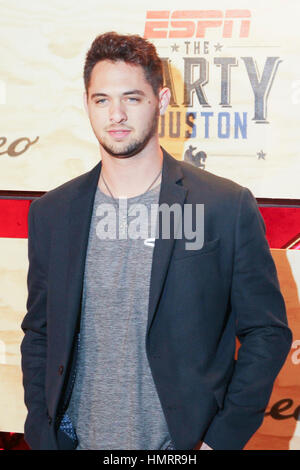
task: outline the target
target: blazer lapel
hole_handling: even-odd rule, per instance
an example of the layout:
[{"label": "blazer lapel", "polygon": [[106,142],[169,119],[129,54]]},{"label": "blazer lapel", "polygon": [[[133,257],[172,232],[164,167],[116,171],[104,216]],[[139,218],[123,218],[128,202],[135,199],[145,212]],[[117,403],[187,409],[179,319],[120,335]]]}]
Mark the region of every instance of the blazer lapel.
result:
[{"label": "blazer lapel", "polygon": [[[149,299],[148,318],[146,336],[148,335],[153,320],[163,287],[174,244],[174,237],[171,236],[170,239],[163,239],[160,233],[160,235],[155,241],[151,274]],[[162,173],[162,178],[161,189],[159,199],[159,206],[164,203],[169,207],[175,204],[180,204],[182,208],[188,190],[179,184],[178,184],[183,177],[181,168],[177,161],[162,148],[164,155]]]},{"label": "blazer lapel", "polygon": [[66,292],[68,323],[68,338],[70,341],[73,339],[78,318],[80,318],[80,313],[86,255],[92,214],[95,195],[102,166],[101,160],[87,175],[78,187],[75,195],[70,204],[69,213],[68,236],[68,245],[69,249],[67,275],[67,292]]}]

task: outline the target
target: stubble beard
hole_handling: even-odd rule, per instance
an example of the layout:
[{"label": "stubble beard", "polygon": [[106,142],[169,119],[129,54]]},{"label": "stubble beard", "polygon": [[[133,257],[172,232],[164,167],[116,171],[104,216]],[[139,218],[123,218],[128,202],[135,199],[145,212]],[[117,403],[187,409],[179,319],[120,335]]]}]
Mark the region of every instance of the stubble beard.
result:
[{"label": "stubble beard", "polygon": [[126,158],[131,157],[141,152],[145,148],[147,144],[153,136],[157,133],[158,129],[159,112],[159,108],[157,107],[154,114],[152,119],[152,123],[151,127],[146,130],[144,135],[138,140],[131,142],[124,148],[120,150],[114,149],[113,144],[109,145],[104,139],[98,139],[101,145],[108,154],[114,157],[121,158]]}]

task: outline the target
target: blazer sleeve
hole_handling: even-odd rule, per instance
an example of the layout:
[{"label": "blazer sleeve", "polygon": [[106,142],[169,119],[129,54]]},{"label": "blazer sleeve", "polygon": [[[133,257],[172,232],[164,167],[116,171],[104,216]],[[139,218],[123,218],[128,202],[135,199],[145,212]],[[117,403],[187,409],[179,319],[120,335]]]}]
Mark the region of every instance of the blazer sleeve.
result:
[{"label": "blazer sleeve", "polygon": [[261,424],[264,417],[264,413],[269,401],[275,379],[283,365],[290,349],[292,340],[291,331],[288,327],[284,301],[280,289],[275,265],[265,235],[265,225],[253,194],[246,188],[242,188],[235,232],[235,239],[234,262],[231,295],[231,312],[235,317],[236,335],[241,343],[233,375],[226,391],[223,408],[218,411],[211,423],[204,437],[203,441],[215,450],[222,449],[242,449]]},{"label": "blazer sleeve", "polygon": [[30,206],[28,217],[28,255],[29,265],[27,277],[27,282],[28,294],[26,307],[27,311],[22,323],[21,327],[25,334],[21,344],[21,364],[23,375],[24,399],[28,412],[25,424],[25,439],[31,448],[35,449],[39,449],[39,442],[42,428],[47,420],[47,411],[45,393],[46,359],[47,340],[46,329],[46,306],[47,296],[46,273],[45,267],[43,266],[41,252],[39,246],[35,224],[35,206],[37,201],[33,201]]}]

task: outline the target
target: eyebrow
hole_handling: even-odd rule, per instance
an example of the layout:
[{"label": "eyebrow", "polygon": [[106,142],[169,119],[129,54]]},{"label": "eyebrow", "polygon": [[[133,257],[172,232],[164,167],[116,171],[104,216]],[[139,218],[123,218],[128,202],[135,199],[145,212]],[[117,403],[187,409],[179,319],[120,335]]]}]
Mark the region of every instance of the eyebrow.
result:
[{"label": "eyebrow", "polygon": [[[145,96],[145,93],[141,90],[136,89],[134,90],[127,91],[121,94],[124,96],[131,95],[138,95]],[[91,95],[91,99],[95,97],[101,97],[99,96],[105,97],[110,96],[104,93],[94,93]]]}]

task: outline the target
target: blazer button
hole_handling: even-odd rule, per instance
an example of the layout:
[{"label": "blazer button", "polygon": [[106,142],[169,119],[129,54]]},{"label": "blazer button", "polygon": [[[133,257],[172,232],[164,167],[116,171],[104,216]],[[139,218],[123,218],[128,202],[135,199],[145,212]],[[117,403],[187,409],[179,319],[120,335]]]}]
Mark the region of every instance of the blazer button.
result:
[{"label": "blazer button", "polygon": [[51,425],[52,421],[52,418],[48,415],[47,414],[48,420],[49,425]]},{"label": "blazer button", "polygon": [[63,365],[60,365],[58,371],[59,375],[62,375],[64,370],[64,369]]}]

